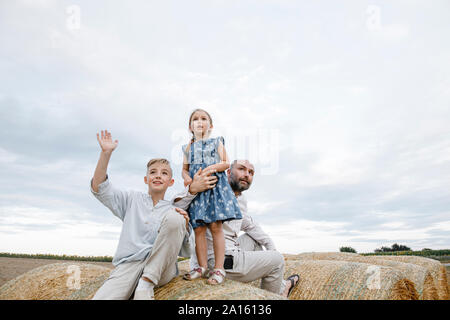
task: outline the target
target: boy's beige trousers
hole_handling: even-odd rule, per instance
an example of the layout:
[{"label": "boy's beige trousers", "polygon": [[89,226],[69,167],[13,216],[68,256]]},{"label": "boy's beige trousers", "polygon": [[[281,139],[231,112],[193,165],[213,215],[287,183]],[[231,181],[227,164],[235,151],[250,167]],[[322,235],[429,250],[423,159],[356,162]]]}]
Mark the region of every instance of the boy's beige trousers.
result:
[{"label": "boy's beige trousers", "polygon": [[186,221],[183,216],[173,211],[169,211],[163,219],[158,234],[151,252],[145,260],[120,263],[112,272],[109,277],[96,293],[92,300],[128,300],[133,294],[139,280],[143,276],[148,278],[154,283],[156,287],[162,286],[170,281],[177,275],[178,271],[176,266],[178,255],[180,251],[186,231]]}]

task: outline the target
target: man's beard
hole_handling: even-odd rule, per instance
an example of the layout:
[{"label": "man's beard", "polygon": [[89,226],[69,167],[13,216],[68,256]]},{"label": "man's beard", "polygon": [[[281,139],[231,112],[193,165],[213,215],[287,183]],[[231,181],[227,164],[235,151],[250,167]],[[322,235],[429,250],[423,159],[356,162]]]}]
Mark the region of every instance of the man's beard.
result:
[{"label": "man's beard", "polygon": [[230,185],[233,191],[241,193],[240,192],[247,190],[250,187],[251,183],[250,183],[246,180],[242,180],[248,183],[244,186],[241,185],[239,180],[234,177],[232,173],[230,176]]}]

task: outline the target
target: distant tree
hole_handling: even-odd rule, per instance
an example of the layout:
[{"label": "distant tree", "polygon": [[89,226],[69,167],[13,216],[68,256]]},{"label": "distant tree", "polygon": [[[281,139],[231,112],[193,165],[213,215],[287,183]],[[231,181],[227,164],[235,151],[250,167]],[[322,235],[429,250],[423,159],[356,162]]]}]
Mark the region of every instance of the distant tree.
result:
[{"label": "distant tree", "polygon": [[344,252],[357,253],[357,252],[354,248],[350,247],[340,247],[340,252]]},{"label": "distant tree", "polygon": [[406,251],[410,251],[412,250],[408,247],[404,245],[400,245],[396,243],[391,246],[392,247],[388,247],[382,246],[381,248],[377,249],[374,250],[375,253],[385,252],[389,252]]},{"label": "distant tree", "polygon": [[422,251],[432,251],[432,249],[427,248],[423,248]]},{"label": "distant tree", "polygon": [[412,250],[408,247],[404,245],[399,245],[396,243],[392,245],[392,251],[410,251]]},{"label": "distant tree", "polygon": [[373,251],[377,253],[386,252],[391,252],[392,250],[391,248],[382,246],[381,248],[377,249],[376,249]]}]

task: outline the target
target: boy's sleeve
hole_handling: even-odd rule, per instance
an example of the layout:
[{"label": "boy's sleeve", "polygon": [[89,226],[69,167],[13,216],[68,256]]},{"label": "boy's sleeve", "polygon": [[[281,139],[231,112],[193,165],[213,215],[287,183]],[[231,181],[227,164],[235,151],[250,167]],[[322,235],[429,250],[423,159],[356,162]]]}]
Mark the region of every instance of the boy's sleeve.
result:
[{"label": "boy's sleeve", "polygon": [[116,216],[123,221],[127,210],[130,204],[130,196],[129,192],[124,191],[114,188],[111,183],[107,175],[105,182],[100,183],[98,187],[98,192],[95,192],[92,188],[92,179],[91,181],[91,185],[90,187],[92,194]]},{"label": "boy's sleeve", "polygon": [[187,210],[189,206],[192,201],[196,196],[197,195],[192,195],[189,191],[189,186],[187,186],[184,191],[181,192],[177,194],[173,197],[171,201],[173,206],[180,208],[184,210]]}]

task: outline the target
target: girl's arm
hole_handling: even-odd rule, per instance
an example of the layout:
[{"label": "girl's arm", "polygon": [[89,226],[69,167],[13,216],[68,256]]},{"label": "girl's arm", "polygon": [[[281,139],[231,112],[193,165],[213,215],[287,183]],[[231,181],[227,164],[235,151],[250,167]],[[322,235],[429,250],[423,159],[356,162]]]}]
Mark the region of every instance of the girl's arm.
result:
[{"label": "girl's arm", "polygon": [[187,154],[190,147],[190,143],[189,143],[185,151],[184,153],[183,151],[183,164],[182,173],[182,177],[184,181],[184,185],[185,187],[191,183],[192,182],[192,178],[190,177],[189,170],[189,162],[188,162],[186,154]]},{"label": "girl's arm", "polygon": [[189,165],[187,164],[183,164],[182,175],[182,179],[183,177],[185,187],[191,183],[192,182],[192,178],[190,177],[189,170]]},{"label": "girl's arm", "polygon": [[213,165],[208,166],[205,170],[211,170],[217,172],[222,172],[227,170],[230,166],[229,158],[228,158],[225,147],[221,141],[219,141],[218,149],[218,153],[220,157],[220,162]]}]

